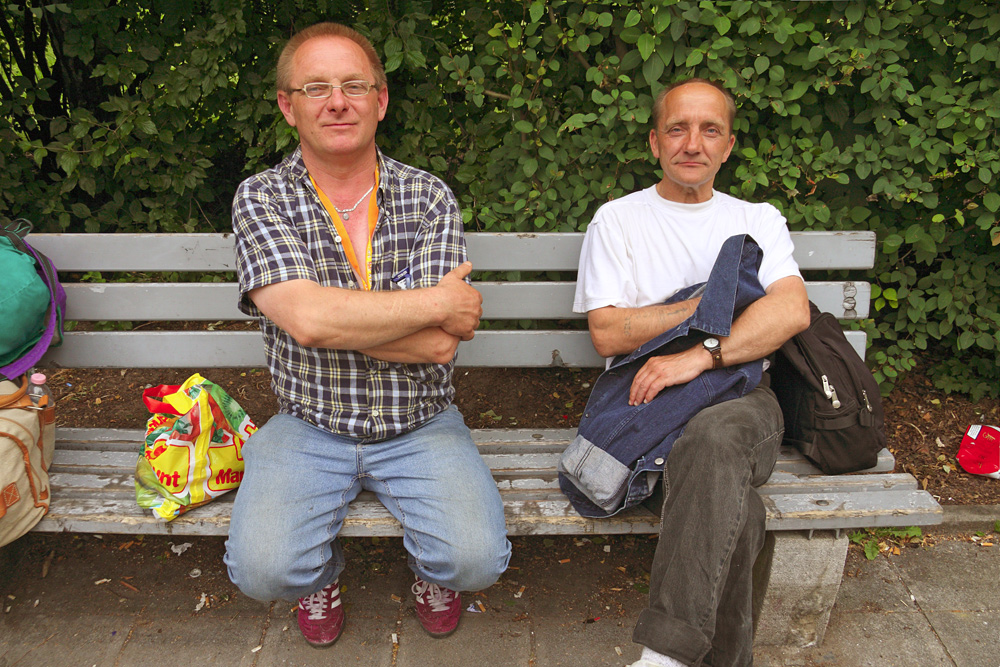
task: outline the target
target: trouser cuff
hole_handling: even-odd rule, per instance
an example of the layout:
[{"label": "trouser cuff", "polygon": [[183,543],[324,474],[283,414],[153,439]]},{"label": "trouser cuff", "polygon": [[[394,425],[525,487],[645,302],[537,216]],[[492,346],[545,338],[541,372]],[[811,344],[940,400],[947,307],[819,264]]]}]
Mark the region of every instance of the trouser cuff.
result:
[{"label": "trouser cuff", "polygon": [[698,664],[711,648],[711,642],[705,638],[702,630],[670,616],[656,609],[647,608],[640,613],[633,635],[633,641],[664,655],[674,658],[688,665]]}]

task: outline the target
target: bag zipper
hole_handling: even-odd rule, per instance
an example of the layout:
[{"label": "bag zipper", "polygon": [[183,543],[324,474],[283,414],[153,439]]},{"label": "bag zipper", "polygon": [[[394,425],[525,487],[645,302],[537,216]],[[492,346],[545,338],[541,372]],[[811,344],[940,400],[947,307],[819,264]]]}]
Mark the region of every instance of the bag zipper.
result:
[{"label": "bag zipper", "polygon": [[[832,407],[835,409],[839,409],[841,405],[834,386],[830,384],[827,375],[823,374],[821,378],[823,385],[823,391],[827,398],[831,400]],[[867,397],[866,402],[867,404]]]}]

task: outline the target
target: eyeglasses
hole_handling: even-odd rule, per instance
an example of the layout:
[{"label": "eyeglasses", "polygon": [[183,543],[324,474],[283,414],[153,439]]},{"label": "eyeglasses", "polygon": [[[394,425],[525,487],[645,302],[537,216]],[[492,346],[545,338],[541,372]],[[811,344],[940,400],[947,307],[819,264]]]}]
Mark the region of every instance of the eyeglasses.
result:
[{"label": "eyeglasses", "polygon": [[339,85],[323,82],[313,82],[305,84],[302,88],[297,89],[293,89],[289,92],[302,92],[307,98],[318,99],[327,98],[331,96],[334,89],[340,88],[344,95],[352,97],[360,97],[368,94],[374,85],[364,80],[347,81]]}]

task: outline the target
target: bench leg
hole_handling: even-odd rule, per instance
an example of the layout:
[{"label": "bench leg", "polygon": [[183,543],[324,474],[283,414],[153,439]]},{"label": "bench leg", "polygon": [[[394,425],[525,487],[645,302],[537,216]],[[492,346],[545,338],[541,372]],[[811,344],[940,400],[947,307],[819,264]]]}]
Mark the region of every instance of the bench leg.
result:
[{"label": "bench leg", "polygon": [[844,532],[814,531],[811,537],[804,531],[767,532],[764,547],[754,567],[754,593],[755,645],[764,646],[806,647],[819,646],[823,640],[831,610],[836,600],[843,574],[849,540]]}]

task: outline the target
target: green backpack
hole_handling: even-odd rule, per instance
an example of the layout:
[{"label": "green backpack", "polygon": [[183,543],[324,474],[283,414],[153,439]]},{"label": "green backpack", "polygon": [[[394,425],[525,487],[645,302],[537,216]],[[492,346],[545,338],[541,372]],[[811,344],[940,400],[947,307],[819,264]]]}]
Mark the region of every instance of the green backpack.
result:
[{"label": "green backpack", "polygon": [[4,324],[0,329],[0,375],[13,379],[24,373],[39,360],[49,346],[60,344],[62,329],[62,316],[65,306],[65,293],[59,282],[54,266],[46,257],[29,246],[24,238],[31,229],[31,224],[23,219],[10,224],[0,225],[0,275],[3,279],[0,294],[0,319]]}]

